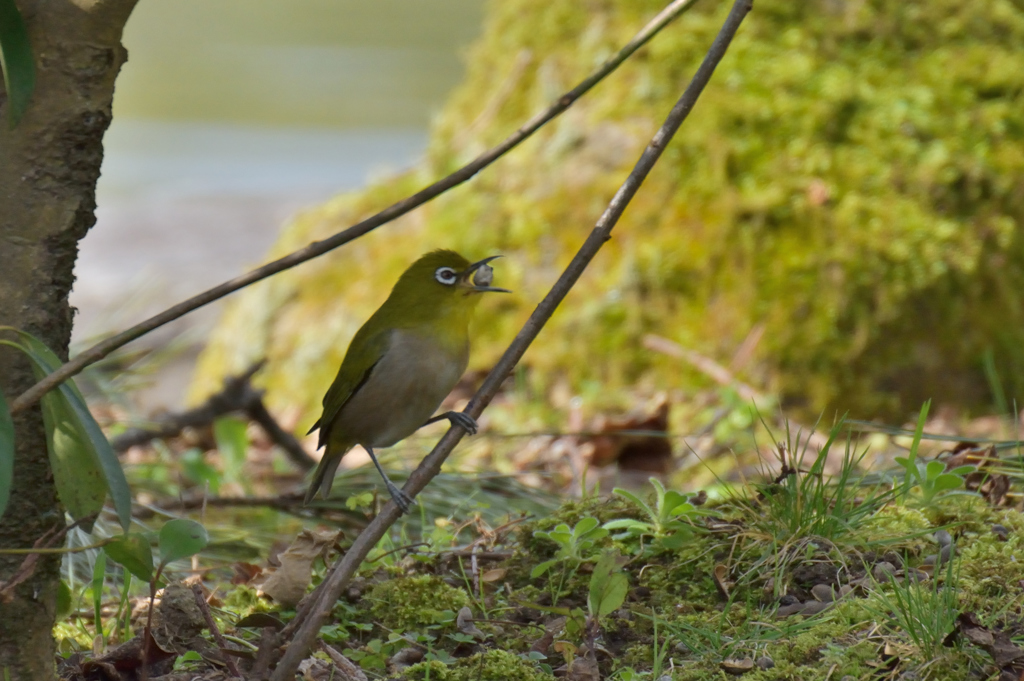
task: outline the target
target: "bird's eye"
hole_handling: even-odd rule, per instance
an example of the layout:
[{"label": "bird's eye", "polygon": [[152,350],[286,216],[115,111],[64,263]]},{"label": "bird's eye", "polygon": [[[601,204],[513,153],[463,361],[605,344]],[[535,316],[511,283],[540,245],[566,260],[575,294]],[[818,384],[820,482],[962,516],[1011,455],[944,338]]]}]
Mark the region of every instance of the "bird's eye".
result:
[{"label": "bird's eye", "polygon": [[457,279],[457,274],[451,267],[440,267],[435,272],[435,279],[439,282],[445,285],[454,285]]}]

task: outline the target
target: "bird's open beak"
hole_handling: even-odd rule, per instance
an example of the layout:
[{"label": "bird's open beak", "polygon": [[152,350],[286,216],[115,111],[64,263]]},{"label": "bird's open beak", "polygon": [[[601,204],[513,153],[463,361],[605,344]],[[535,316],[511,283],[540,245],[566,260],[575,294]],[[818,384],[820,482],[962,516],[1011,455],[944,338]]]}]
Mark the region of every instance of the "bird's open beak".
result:
[{"label": "bird's open beak", "polygon": [[460,274],[460,278],[472,291],[481,292],[499,292],[512,293],[507,289],[489,286],[492,279],[492,269],[487,265],[491,261],[503,256],[500,255],[494,255],[473,263]]}]

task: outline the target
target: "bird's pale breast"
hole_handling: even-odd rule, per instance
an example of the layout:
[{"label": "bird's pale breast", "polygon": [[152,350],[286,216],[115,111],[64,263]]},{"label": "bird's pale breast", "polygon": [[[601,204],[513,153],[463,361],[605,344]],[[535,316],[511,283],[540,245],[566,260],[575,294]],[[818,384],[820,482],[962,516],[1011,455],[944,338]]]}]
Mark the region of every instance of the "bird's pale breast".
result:
[{"label": "bird's pale breast", "polygon": [[468,361],[468,343],[454,352],[439,345],[436,341],[399,328],[391,333],[387,350],[372,370],[369,377],[341,409],[332,428],[332,437],[372,447],[388,447],[416,431],[434,413],[464,372]]}]

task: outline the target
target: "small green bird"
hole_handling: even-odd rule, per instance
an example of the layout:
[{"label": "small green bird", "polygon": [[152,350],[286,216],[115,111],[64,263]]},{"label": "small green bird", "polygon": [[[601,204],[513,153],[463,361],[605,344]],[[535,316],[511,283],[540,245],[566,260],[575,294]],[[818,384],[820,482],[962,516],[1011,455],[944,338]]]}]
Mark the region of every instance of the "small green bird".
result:
[{"label": "small green bird", "polygon": [[493,271],[487,264],[497,255],[472,263],[452,250],[438,250],[422,256],[403,273],[382,306],[362,326],[352,340],[334,381],[323,400],[323,414],[308,432],[320,429],[318,448],[327,446],[304,499],[307,505],[319,491],[324,499],[328,496],[340,459],[355,444],[365,447],[397,506],[406,513],[413,500],[391,482],[376,458],[373,448],[391,446],[425,425],[445,418],[474,435],[478,426],[471,417],[461,412],[449,412],[430,418],[461,377],[468,363],[469,343],[468,326],[481,292],[510,292],[490,285]]}]

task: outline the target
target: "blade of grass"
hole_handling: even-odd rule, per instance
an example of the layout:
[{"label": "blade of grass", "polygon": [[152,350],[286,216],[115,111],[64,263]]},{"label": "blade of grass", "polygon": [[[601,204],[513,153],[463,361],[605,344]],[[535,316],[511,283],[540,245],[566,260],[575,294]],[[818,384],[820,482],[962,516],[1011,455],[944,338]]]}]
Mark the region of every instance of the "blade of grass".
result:
[{"label": "blade of grass", "polygon": [[35,86],[35,67],[29,38],[22,16],[13,0],[0,0],[0,68],[2,68],[8,101],[8,126],[13,129],[17,125],[28,106]]}]

